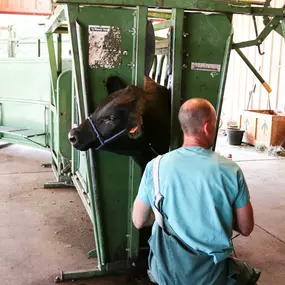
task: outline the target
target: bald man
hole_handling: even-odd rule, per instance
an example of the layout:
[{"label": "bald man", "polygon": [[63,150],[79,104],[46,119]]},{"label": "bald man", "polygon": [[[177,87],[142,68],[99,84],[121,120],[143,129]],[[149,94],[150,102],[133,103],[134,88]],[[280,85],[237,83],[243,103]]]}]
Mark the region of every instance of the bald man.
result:
[{"label": "bald man", "polygon": [[149,274],[152,281],[161,285],[195,285],[256,284],[260,273],[247,264],[229,258],[232,252],[232,246],[230,240],[234,229],[246,237],[252,232],[254,225],[253,212],[249,197],[249,192],[242,172],[238,165],[232,161],[218,155],[210,149],[214,142],[216,131],[216,113],[214,107],[205,99],[191,99],[183,104],[179,112],[179,119],[184,137],[183,146],[162,156],[160,156],[148,163],[142,178],[138,194],[133,207],[133,223],[138,229],[153,225],[150,241]]}]

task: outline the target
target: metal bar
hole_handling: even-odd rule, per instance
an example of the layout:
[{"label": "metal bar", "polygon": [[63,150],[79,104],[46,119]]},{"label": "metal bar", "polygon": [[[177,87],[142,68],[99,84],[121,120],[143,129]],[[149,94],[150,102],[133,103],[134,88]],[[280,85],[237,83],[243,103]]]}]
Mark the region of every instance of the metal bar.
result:
[{"label": "metal bar", "polygon": [[271,87],[267,84],[263,78],[258,72],[255,68],[246,57],[242,52],[240,49],[237,48],[235,49],[236,51],[244,61],[246,64],[251,70],[267,91],[268,93],[272,92],[272,91]]},{"label": "metal bar", "polygon": [[237,0],[233,1],[230,2],[233,2],[245,4],[251,4],[260,5],[264,5],[265,3],[265,1],[263,0]]},{"label": "metal bar", "polygon": [[27,137],[24,137],[25,139],[33,143],[34,144],[35,144],[43,148],[46,148],[47,146],[40,143],[36,142],[32,140]]},{"label": "metal bar", "polygon": [[156,41],[156,49],[158,49],[167,48],[169,45],[168,39],[166,39],[162,40]]},{"label": "metal bar", "polygon": [[165,87],[168,87],[169,78],[169,74],[167,66],[168,61],[168,57],[166,54],[164,58],[163,65],[164,65],[165,60],[166,62],[165,74],[164,72],[165,78],[163,84]]},{"label": "metal bar", "polygon": [[166,56],[167,55],[162,55],[158,64],[156,77],[155,80],[159,85],[161,81],[161,79],[162,73],[164,60]]},{"label": "metal bar", "polygon": [[105,253],[105,244],[103,236],[103,230],[101,213],[102,213],[100,205],[99,190],[97,186],[96,177],[96,172],[94,160],[95,160],[94,151],[91,147],[87,153],[86,157],[86,161],[88,173],[88,184],[90,191],[90,197],[94,224],[93,225],[95,228],[94,233],[96,245],[96,249],[98,254],[98,268],[103,271],[105,271],[106,262]]},{"label": "metal bar", "polygon": [[52,96],[53,102],[50,103],[55,104],[56,104],[56,100],[55,96],[57,83],[57,71],[56,67],[57,65],[53,39],[53,34],[47,33],[46,36],[48,48],[49,57],[50,71],[51,78],[52,92]]},{"label": "metal bar", "polygon": [[46,27],[46,33],[54,33],[57,28],[62,24],[62,21],[66,20],[65,13],[64,5],[58,5],[54,11],[53,15],[51,16],[49,20],[47,20]]},{"label": "metal bar", "polygon": [[155,41],[159,41],[167,39],[164,37],[155,36]]},{"label": "metal bar", "polygon": [[[254,26],[256,37],[258,37],[258,29],[256,21],[256,17],[254,16],[252,16],[254,24]],[[260,44],[258,44],[257,47],[258,47],[258,51],[260,55],[264,55],[265,53],[266,52],[261,52]]]},{"label": "metal bar", "polygon": [[247,47],[256,45],[260,45],[266,38],[270,33],[273,30],[279,25],[283,17],[277,16],[270,21],[259,35],[255,40],[246,41],[244,42],[232,44],[234,49]]},{"label": "metal bar", "polygon": [[6,98],[0,97],[0,102],[14,103],[15,102],[31,104],[37,104],[49,107],[50,105],[51,104],[47,101],[43,101],[29,100],[22,99],[16,98]]},{"label": "metal bar", "polygon": [[179,132],[180,128],[178,120],[178,114],[181,102],[181,89],[182,67],[183,40],[183,33],[184,9],[173,9],[173,23],[172,60],[173,61],[172,66],[172,72],[171,95],[172,99],[171,110],[171,133],[170,150],[177,148],[179,144]]},{"label": "metal bar", "polygon": [[149,11],[148,14],[149,18],[160,19],[164,19],[168,20],[172,18],[170,17],[172,17],[170,11],[169,13],[165,12],[161,12],[158,10],[154,11]]},{"label": "metal bar", "polygon": [[80,196],[82,202],[84,206],[91,221],[92,221],[92,213],[90,205],[90,201],[88,200],[87,199],[87,193],[82,190],[87,186],[82,185],[82,183],[78,176],[78,171],[76,174],[71,177],[79,196]]},{"label": "metal bar", "polygon": [[[75,94],[75,90],[74,77],[72,76],[72,113],[72,126],[74,123],[78,124],[77,119],[77,104]],[[79,156],[79,151],[72,147],[71,151],[72,156],[71,160],[72,166],[71,168],[72,174],[75,174],[76,170],[78,167],[78,161],[77,157]]]},{"label": "metal bar", "polygon": [[39,38],[37,41],[38,55],[38,57],[41,57],[41,41]]},{"label": "metal bar", "polygon": [[[145,65],[146,40],[147,26],[147,21],[148,11],[147,7],[143,6],[139,6],[136,8],[135,19],[136,30],[135,51],[135,68],[133,78],[134,84],[142,89],[144,87]],[[139,254],[139,232],[134,226],[132,222],[132,214],[131,210],[136,196],[138,191],[139,184],[141,176],[141,171],[139,166],[135,162],[132,158],[130,158],[129,169],[130,173],[129,180],[129,192],[128,199],[129,197],[128,205],[129,209],[128,213],[128,245],[127,243],[128,251],[128,259],[133,260],[137,258]]]},{"label": "metal bar", "polygon": [[136,41],[136,70],[135,81],[135,85],[143,89],[144,85],[145,61],[146,38],[147,20],[147,14],[148,12],[147,7],[143,6],[138,6],[136,12],[136,17],[137,21],[136,28],[136,36],[137,34]]},{"label": "metal bar", "polygon": [[62,71],[62,38],[61,34],[58,34],[57,37],[57,71],[59,75]]},{"label": "metal bar", "polygon": [[[78,5],[67,5],[67,9],[66,13],[68,20],[69,29],[70,33],[72,46],[73,66],[73,71],[75,83],[77,101],[78,105],[78,109],[79,121],[81,122],[87,118],[88,114],[88,105],[87,98],[84,72],[84,68],[83,51],[81,41],[81,29],[80,25],[76,22],[77,14],[79,10]],[[91,148],[87,153],[86,158],[86,163],[88,171],[87,176],[88,183],[87,184],[90,190],[90,196],[92,211],[92,221],[94,228],[94,234],[96,246],[98,253],[98,265],[100,270],[104,268],[105,264],[105,251],[102,230],[101,219],[99,205],[99,199],[96,187],[95,171],[94,167],[93,152]]]},{"label": "metal bar", "polygon": [[172,26],[173,22],[172,20],[168,20],[166,21],[152,25],[154,26],[154,30],[157,31],[161,30],[166,29]]},{"label": "metal bar", "polygon": [[153,79],[155,79],[156,74],[157,70],[156,72],[158,62],[158,58],[156,54],[155,56],[152,68],[151,76],[149,76]]},{"label": "metal bar", "polygon": [[[253,7],[249,4],[245,5],[241,3],[237,3],[236,1],[212,1],[190,0],[182,0],[178,1],[174,0],[140,0],[140,5],[150,7],[167,9],[178,8],[190,10],[195,10],[209,12],[219,12],[226,13],[243,14],[265,16],[283,16],[284,8],[273,8]],[[83,0],[54,0],[55,3],[68,4],[84,4],[88,5],[92,4],[97,5],[128,6],[138,6],[138,0]]]},{"label": "metal bar", "polygon": [[285,19],[283,19],[280,21],[281,29],[282,34],[280,34],[284,37],[282,38],[285,38]]},{"label": "metal bar", "polygon": [[227,76],[231,52],[231,47],[233,40],[233,32],[232,30],[232,34],[229,36],[226,44],[225,53],[221,70],[221,75],[219,91],[218,95],[218,99],[216,109],[217,116],[216,133],[214,141],[212,148],[213,151],[215,151],[218,134],[219,126],[223,104],[224,94],[226,84],[226,80]]},{"label": "metal bar", "polygon": [[55,283],[57,283],[70,280],[86,279],[98,276],[102,276],[106,273],[105,272],[97,270],[91,269],[85,269],[87,270],[82,270],[67,272],[61,272],[59,277],[58,275],[54,280]]},{"label": "metal bar", "polygon": [[45,183],[44,184],[44,189],[51,189],[58,188],[56,189],[63,188],[74,188],[74,185],[66,183],[67,182],[47,182]]},{"label": "metal bar", "polygon": [[79,50],[77,30],[76,23],[76,15],[79,8],[77,5],[68,5],[67,8],[66,14],[68,19],[70,40],[71,42],[73,62],[73,70],[76,92],[76,97],[77,97],[79,121],[81,123],[88,115],[83,106],[85,105],[84,99],[82,85],[80,65],[79,58]]}]

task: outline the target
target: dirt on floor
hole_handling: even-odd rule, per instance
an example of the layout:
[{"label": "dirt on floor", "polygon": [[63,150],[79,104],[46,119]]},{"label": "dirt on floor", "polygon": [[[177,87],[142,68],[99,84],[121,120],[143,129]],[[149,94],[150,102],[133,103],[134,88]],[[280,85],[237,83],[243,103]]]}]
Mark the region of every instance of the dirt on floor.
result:
[{"label": "dirt on floor", "polygon": [[[52,285],[54,277],[62,270],[67,271],[92,268],[96,267],[96,260],[87,260],[87,253],[94,248],[94,241],[92,225],[77,193],[74,189],[43,189],[44,182],[53,181],[53,174],[51,169],[42,168],[41,164],[51,161],[48,152],[22,146],[12,145],[5,148],[0,148],[0,174],[1,180],[0,203],[0,215],[1,219],[0,228],[0,267],[1,285]],[[260,285],[285,285],[285,191],[285,180],[281,178],[285,168],[285,160],[257,153],[254,149],[245,147],[239,148],[231,148],[227,144],[219,143],[217,148],[226,155],[230,152],[243,170],[247,179],[255,212],[256,227],[249,238],[237,237],[234,241],[235,251],[238,257],[246,260],[262,270]],[[89,285],[93,284],[108,285],[138,284],[142,285],[151,284],[146,277],[130,280],[124,276],[119,277],[97,278],[85,281],[65,282],[60,284],[72,284]]]}]

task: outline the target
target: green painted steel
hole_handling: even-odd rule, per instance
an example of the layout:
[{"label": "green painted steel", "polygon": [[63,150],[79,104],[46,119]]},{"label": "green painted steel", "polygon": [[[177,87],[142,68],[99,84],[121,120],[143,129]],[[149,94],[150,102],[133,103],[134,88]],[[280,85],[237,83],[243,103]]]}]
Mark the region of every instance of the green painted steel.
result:
[{"label": "green painted steel", "polygon": [[178,112],[181,104],[182,88],[182,72],[183,46],[183,37],[184,29],[183,25],[184,19],[185,14],[183,9],[173,9],[173,17],[172,42],[172,52],[170,62],[172,63],[171,70],[172,72],[171,91],[172,102],[171,107],[171,132],[170,151],[178,147],[180,143],[180,128],[178,120]]},{"label": "green painted steel", "polygon": [[281,23],[283,18],[285,14],[285,12],[282,18],[282,16],[277,16],[273,18],[272,18],[261,32],[258,37],[254,40],[238,43],[233,44],[233,47],[234,49],[247,47],[255,45],[260,45],[273,30],[277,29],[278,26],[280,26],[280,21]]},{"label": "green painted steel", "polygon": [[266,83],[265,82],[265,80],[263,78],[255,68],[250,62],[244,54],[239,48],[235,48],[236,51],[240,56],[246,64],[251,70],[260,82],[262,84]]},{"label": "green painted steel", "polygon": [[[233,29],[232,29],[228,36],[227,41],[225,47],[225,51],[222,65],[221,70],[221,79],[219,87],[218,95],[218,99],[216,107],[217,119],[216,128],[218,131],[221,117],[222,108],[226,83],[226,81],[231,52],[233,40]],[[213,151],[215,151],[218,134],[218,132],[216,132],[214,143],[212,147]],[[232,20],[232,17],[230,17],[230,20]]]},{"label": "green painted steel", "polygon": [[49,69],[47,60],[37,59],[22,59],[11,58],[0,60],[0,73],[1,83],[0,106],[1,110],[0,127],[0,134],[3,140],[14,143],[19,143],[31,146],[48,147],[48,136],[46,135],[26,138],[19,135],[15,132],[8,134],[1,133],[1,127],[17,130],[25,136],[25,130],[35,134],[48,134],[48,122],[49,92],[50,88],[48,76]]},{"label": "green painted steel", "polygon": [[229,18],[225,15],[188,14],[185,20],[184,27],[185,36],[183,41],[185,54],[183,62],[184,66],[183,73],[183,101],[193,97],[200,98],[207,98],[213,105],[216,109],[218,104],[220,83],[223,78],[222,68],[225,54],[229,53],[227,42],[229,37],[232,33],[232,27]]},{"label": "green painted steel", "polygon": [[[135,67],[133,70],[133,77],[132,84],[142,88],[144,87],[145,61],[147,24],[147,19],[148,11],[147,7],[143,6],[141,7],[137,7],[134,16],[134,25],[136,32],[134,36],[133,43],[133,62],[135,63]],[[127,259],[134,260],[138,257],[139,253],[139,233],[135,228],[132,222],[132,209],[133,203],[137,194],[140,180],[141,176],[141,169],[135,162],[132,158],[130,158],[129,171],[128,215],[128,230],[126,234],[127,240]]]},{"label": "green painted steel", "polygon": [[[118,10],[94,7],[83,7],[78,14],[78,9],[74,6],[68,5],[68,14],[71,33],[71,40],[73,45],[74,67],[74,75],[75,81],[79,87],[82,86],[82,80],[80,68],[82,68],[82,63],[87,63],[86,68],[87,73],[86,80],[86,85],[88,85],[88,102],[82,98],[79,92],[83,93],[83,88],[76,88],[76,93],[78,112],[82,114],[87,108],[89,113],[95,110],[96,105],[107,95],[104,85],[104,81],[109,75],[119,74],[128,85],[133,83],[142,84],[140,80],[141,76],[136,81],[136,74],[143,74],[141,70],[137,70],[135,65],[131,63],[136,59],[143,62],[143,50],[134,51],[133,48],[136,37],[133,33],[134,24],[134,11],[126,9],[120,9],[120,17],[117,17]],[[130,205],[128,194],[129,185],[133,185],[134,189],[129,189],[130,193],[135,193],[138,183],[138,170],[136,166],[129,169],[129,158],[110,153],[100,152],[96,152],[94,157],[96,181],[92,181],[93,176],[88,165],[89,153],[80,153],[79,165],[75,166],[74,173],[80,182],[79,193],[87,193],[84,195],[80,195],[89,209],[88,211],[94,226],[94,230],[99,267],[102,271],[108,265],[110,267],[112,263],[121,260],[127,260],[130,253],[126,250],[128,242],[127,238],[130,227],[129,209]],[[101,67],[95,68],[89,64],[89,26],[99,25],[119,27],[121,38],[121,62],[117,67],[110,69]],[[98,205],[93,202],[96,194],[100,199],[100,203],[105,206],[98,209]],[[80,45],[78,36],[75,20],[80,27]],[[75,51],[82,49],[82,54],[83,58],[74,58],[80,53]],[[98,228],[98,219],[101,219],[103,227]],[[79,116],[79,122],[87,116]],[[102,261],[102,253],[103,249],[105,256]],[[142,9],[137,11],[138,14],[143,13]],[[134,251],[137,251],[138,245],[135,245]],[[110,223],[110,217],[112,217],[112,223]],[[140,41],[144,41],[143,37]],[[102,242],[104,239],[104,247]]]},{"label": "green painted steel", "polygon": [[252,6],[250,3],[245,3],[236,1],[204,0],[160,0],[140,0],[139,2],[136,0],[112,0],[87,0],[83,1],[77,0],[54,0],[54,3],[70,4],[72,3],[79,4],[83,2],[86,5],[90,4],[103,5],[131,6],[135,6],[139,5],[143,6],[159,8],[169,8],[167,9],[177,8],[193,10],[215,12],[229,13],[242,14],[257,15],[262,16],[266,15],[271,16],[283,16],[284,8],[268,8]]},{"label": "green painted steel", "polygon": [[[271,22],[274,27],[267,26],[257,40],[265,38],[268,32],[276,27],[278,18],[284,18],[283,9],[256,7],[235,1],[182,0],[178,1],[132,0],[113,1],[107,0],[57,0],[56,3],[67,3],[65,10],[68,25],[73,57],[72,78],[70,72],[59,76],[60,62],[56,57],[50,32],[59,32],[66,28],[56,21],[64,19],[63,6],[59,6],[49,21],[48,32],[53,89],[55,93],[51,99],[54,109],[52,113],[57,117],[60,106],[58,88],[53,82],[63,79],[67,75],[64,90],[71,95],[67,99],[71,110],[69,114],[65,108],[66,116],[72,119],[69,125],[79,124],[89,116],[107,93],[104,83],[109,76],[118,75],[129,85],[134,84],[142,88],[144,79],[145,49],[147,16],[167,19],[166,23],[156,24],[155,31],[170,27],[170,39],[156,40],[156,56],[151,73],[161,85],[170,85],[172,96],[171,139],[170,150],[179,147],[182,138],[177,116],[179,108],[184,101],[192,97],[206,98],[215,106],[218,116],[220,116],[230,54],[233,46],[232,13],[275,16]],[[132,224],[131,209],[139,186],[141,175],[140,169],[133,159],[107,152],[90,150],[86,152],[79,152],[74,149],[67,149],[65,155],[71,154],[71,178],[80,196],[93,225],[96,248],[89,253],[89,257],[97,257],[98,267],[93,270],[84,270],[64,273],[56,281],[93,277],[123,271],[135,265],[137,259],[140,255],[140,247],[145,247],[149,231],[137,231]],[[100,26],[108,27],[118,34],[112,45],[112,64],[94,60],[94,32]],[[51,125],[53,159],[59,165],[57,153],[65,147],[68,121],[61,126],[52,123],[59,118],[53,116]],[[184,9],[223,12],[225,14],[214,14],[190,13]],[[148,7],[170,8],[166,10],[149,10]],[[60,36],[56,53],[61,54]],[[100,5],[115,5],[121,7],[100,7]]]},{"label": "green painted steel", "polygon": [[[68,139],[68,134],[70,130],[71,126],[71,93],[71,87],[72,74],[70,70],[62,72],[58,78],[57,85],[57,94],[58,92],[57,100],[56,125],[56,132],[58,140],[58,147],[57,151],[58,161],[59,165],[58,170],[59,171],[58,176],[60,181],[70,180],[70,177],[65,175],[69,173],[70,166],[69,168],[71,157],[71,147],[70,143]],[[61,173],[64,171],[65,169],[65,173]]]},{"label": "green painted steel", "polygon": [[168,20],[161,22],[154,25],[154,30],[156,31],[168,28],[172,26],[173,25],[173,21],[171,20]]},{"label": "green painted steel", "polygon": [[[71,61],[62,61],[62,48],[61,35],[57,35],[56,43],[54,39],[54,34],[50,33],[46,33],[47,44],[48,48],[50,73],[50,90],[49,123],[50,130],[49,131],[49,146],[51,153],[52,166],[55,176],[57,182],[71,182],[70,174],[71,164],[71,147],[68,138],[68,134],[71,127],[71,117],[72,95],[72,84]],[[51,185],[56,185],[52,181],[50,186],[49,183],[45,183],[45,188],[51,188]]]}]

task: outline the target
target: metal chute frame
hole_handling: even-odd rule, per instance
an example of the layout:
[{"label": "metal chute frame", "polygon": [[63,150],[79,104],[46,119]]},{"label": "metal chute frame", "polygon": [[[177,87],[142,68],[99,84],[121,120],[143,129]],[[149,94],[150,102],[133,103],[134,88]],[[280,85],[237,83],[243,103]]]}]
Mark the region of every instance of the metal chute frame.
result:
[{"label": "metal chute frame", "polygon": [[[73,64],[72,71],[72,88],[74,96],[72,100],[72,118],[70,126],[74,123],[78,112],[79,123],[84,120],[106,94],[103,83],[104,78],[113,74],[119,75],[129,84],[143,86],[146,31],[147,16],[167,20],[156,25],[155,29],[170,27],[170,39],[157,39],[157,53],[166,53],[161,64],[150,74],[159,81],[162,66],[168,63],[168,72],[163,83],[170,87],[172,95],[171,141],[169,150],[179,147],[181,136],[177,116],[180,105],[186,100],[193,97],[207,98],[215,107],[219,118],[221,110],[229,59],[232,48],[242,48],[245,44],[241,43],[233,44],[232,15],[236,13],[259,16],[279,17],[284,24],[284,8],[279,9],[264,6],[260,1],[183,1],[163,0],[165,1],[143,0],[138,7],[136,0],[113,1],[107,0],[57,0],[58,7],[49,22],[47,32],[49,34],[62,29],[60,17],[66,18],[72,47]],[[138,190],[141,174],[140,169],[132,159],[108,153],[90,151],[78,154],[73,148],[71,162],[71,178],[80,196],[93,224],[96,249],[90,252],[90,257],[97,257],[98,265],[96,269],[65,272],[55,281],[61,281],[105,275],[124,271],[136,265],[136,261],[140,254],[140,235],[131,222],[131,207]],[[92,68],[88,61],[88,28],[93,25],[103,25],[119,27],[122,39],[121,44],[122,56],[118,65],[113,68]],[[268,27],[261,33],[262,37],[268,33]],[[246,43],[246,47],[260,42]]]}]

